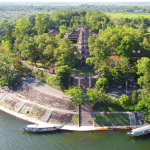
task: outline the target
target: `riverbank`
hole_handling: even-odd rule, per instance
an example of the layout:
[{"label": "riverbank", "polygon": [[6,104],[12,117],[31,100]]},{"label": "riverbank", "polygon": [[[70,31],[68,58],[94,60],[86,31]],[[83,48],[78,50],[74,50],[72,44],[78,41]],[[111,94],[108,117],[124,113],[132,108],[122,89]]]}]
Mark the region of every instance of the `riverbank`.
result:
[{"label": "riverbank", "polygon": [[[33,78],[29,77],[26,76],[21,84],[15,86],[10,90],[4,92],[3,96],[0,100],[0,110],[1,110],[14,116],[29,122],[36,124],[52,124],[59,125],[63,123],[66,125],[61,129],[63,130],[78,131],[83,131],[106,130],[130,129],[139,127],[142,125],[135,125],[137,124],[132,125],[131,122],[127,124],[116,124],[110,124],[102,126],[101,125],[95,126],[94,112],[93,111],[91,107],[91,105],[82,105],[80,110],[78,106],[76,107],[72,104],[70,100],[61,92],[51,88]],[[128,116],[132,119],[129,120],[131,120],[135,119]],[[47,117],[48,112],[49,116]]]},{"label": "riverbank", "polygon": [[[78,131],[88,131],[103,130],[117,130],[122,129],[120,130],[129,129],[133,129],[138,127],[142,127],[138,125],[134,126],[117,126],[101,127],[87,126],[83,126],[79,127],[75,126],[64,125],[64,127],[60,129],[63,130]],[[41,121],[36,120],[32,118],[26,116],[22,114],[20,114],[16,112],[10,110],[2,106],[0,106],[0,110],[6,113],[16,117],[23,120],[28,121],[30,123],[45,125],[49,124],[54,125],[50,123],[45,123]]]}]

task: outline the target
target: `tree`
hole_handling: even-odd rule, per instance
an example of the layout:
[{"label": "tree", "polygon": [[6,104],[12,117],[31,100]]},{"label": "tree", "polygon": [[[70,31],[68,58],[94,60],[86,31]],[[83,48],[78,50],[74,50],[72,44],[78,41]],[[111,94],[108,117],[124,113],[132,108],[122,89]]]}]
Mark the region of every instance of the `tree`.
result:
[{"label": "tree", "polygon": [[38,30],[38,34],[42,34],[46,32],[44,31],[49,31],[45,29],[48,29],[50,26],[50,18],[49,14],[39,13],[35,18],[35,25]]},{"label": "tree", "polygon": [[[18,58],[18,54],[11,54],[9,50],[7,48],[1,47],[0,48],[0,86],[9,86],[17,82],[17,78],[18,80],[21,76],[21,74],[20,67],[21,69],[21,64]],[[15,69],[12,69],[13,68]]]},{"label": "tree", "polygon": [[77,49],[77,47],[76,46],[72,44],[72,42],[65,38],[61,39],[58,39],[58,45],[59,45],[54,52],[54,56],[56,61],[55,66],[56,64],[56,67],[67,65],[70,67],[75,66],[76,62],[74,61],[76,60],[74,52],[75,53]]},{"label": "tree", "polygon": [[100,90],[96,87],[92,88],[94,89],[90,89],[86,92],[88,97],[89,97],[89,100],[92,101],[93,105],[94,104],[98,102],[103,102],[105,99],[105,90],[104,92],[103,88],[104,87],[100,88]]},{"label": "tree", "polygon": [[131,69],[129,62],[127,58],[122,58],[113,60],[115,62],[115,66],[116,67],[112,68],[111,73],[113,81],[115,81],[115,83],[122,84],[124,83],[126,79],[130,72],[130,67]]},{"label": "tree", "polygon": [[17,21],[16,22],[15,33],[16,37],[18,35],[23,35],[27,34],[30,29],[28,23],[27,19],[21,19]]},{"label": "tree", "polygon": [[35,26],[35,19],[36,15],[32,14],[34,15],[30,15],[28,19],[30,25],[33,27]]},{"label": "tree", "polygon": [[67,33],[67,27],[65,25],[61,25],[59,28],[59,30],[62,37],[65,33],[66,31]]},{"label": "tree", "polygon": [[100,72],[100,77],[103,78],[107,78],[110,83],[113,79],[113,78],[110,66],[106,65],[102,65],[100,69],[97,70],[97,72]]},{"label": "tree", "polygon": [[[147,119],[150,120],[150,94],[144,94],[146,95],[142,95],[142,100],[138,102],[138,103],[135,108],[136,111],[139,111],[145,114],[146,115],[145,120],[146,122]],[[140,94],[139,96],[141,96]]]},{"label": "tree", "polygon": [[57,67],[55,69],[56,76],[56,79],[59,81],[60,87],[67,88],[69,87],[70,81],[70,75],[72,71],[72,68],[67,65],[63,66]]},{"label": "tree", "polygon": [[121,45],[118,46],[115,51],[117,55],[122,56],[120,57],[125,57],[130,58],[132,53],[133,53],[133,44],[130,39],[124,39],[121,41]]},{"label": "tree", "polygon": [[83,90],[82,91],[80,87],[70,87],[69,90],[65,90],[65,94],[70,96],[69,97],[69,98],[72,102],[72,104],[73,102],[75,106],[82,104],[85,104],[86,95]]},{"label": "tree", "polygon": [[86,60],[86,65],[87,63],[88,67],[93,68],[94,66],[93,61],[91,57],[88,57]]},{"label": "tree", "polygon": [[138,73],[140,76],[140,78],[138,80],[138,84],[142,86],[143,89],[140,91],[142,91],[142,95],[143,94],[149,93],[150,89],[150,59],[145,57],[142,57],[140,61],[139,59],[137,62]]},{"label": "tree", "polygon": [[36,40],[37,36],[31,37],[27,37],[25,36],[21,44],[20,43],[18,47],[22,58],[28,58],[30,61],[35,63],[35,67],[36,66],[36,62],[39,55],[39,51],[37,47],[38,45],[36,44]]}]

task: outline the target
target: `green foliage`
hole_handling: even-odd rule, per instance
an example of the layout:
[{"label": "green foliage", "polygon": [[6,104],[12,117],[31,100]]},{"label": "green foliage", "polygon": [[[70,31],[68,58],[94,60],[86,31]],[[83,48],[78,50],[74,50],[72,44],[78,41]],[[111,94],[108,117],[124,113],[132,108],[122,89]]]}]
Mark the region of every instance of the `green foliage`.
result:
[{"label": "green foliage", "polygon": [[41,77],[43,77],[43,72],[38,72],[38,75]]},{"label": "green foliage", "polygon": [[36,114],[37,115],[40,113],[37,111]]},{"label": "green foliage", "polygon": [[[77,48],[76,46],[72,44],[72,42],[65,38],[61,39],[57,39],[59,40],[58,43],[59,46],[58,47],[54,52],[54,57],[55,55],[56,64],[55,62],[56,67],[67,65],[70,67],[74,66],[79,62],[78,60],[80,60],[76,58],[74,54],[74,52],[75,52]],[[78,62],[76,62],[77,59]]]},{"label": "green foliage", "polygon": [[[15,84],[21,77],[21,73],[20,71],[21,65],[19,61],[17,56],[10,53],[8,50],[1,47],[0,48],[0,86],[9,86]],[[15,69],[12,69],[13,68]],[[16,70],[17,69],[19,70]]]},{"label": "green foliage", "polygon": [[86,60],[86,64],[87,64],[89,68],[94,68],[94,64],[92,62],[91,58],[89,56]]},{"label": "green foliage", "polygon": [[119,58],[121,59],[112,60],[115,61],[115,67],[111,69],[112,80],[119,85],[124,83],[125,81],[125,80],[129,74],[130,72],[130,66],[127,58]]},{"label": "green foliage", "polygon": [[25,35],[25,32],[26,34],[29,30],[29,27],[27,19],[21,19],[17,21],[16,22],[15,33],[16,37],[18,35]]},{"label": "green foliage", "polygon": [[117,101],[121,106],[125,106],[129,105],[131,101],[130,100],[130,99],[127,95],[123,94],[122,95]]},{"label": "green foliage", "polygon": [[116,54],[122,57],[130,58],[133,51],[133,44],[131,40],[129,39],[124,39],[121,41],[121,45],[118,46],[115,50]]},{"label": "green foliage", "polygon": [[[44,29],[48,29],[50,26],[49,21],[50,23],[50,18],[49,14],[39,13],[40,14],[36,15],[35,20],[35,25],[38,31],[39,36],[40,35],[47,32],[45,32],[46,30]],[[48,33],[48,30],[47,31]]]},{"label": "green foliage", "polygon": [[100,72],[100,77],[103,78],[107,78],[110,82],[112,79],[111,68],[110,67],[106,65],[102,65],[100,68],[99,70],[98,68],[98,72]]},{"label": "green foliage", "polygon": [[60,86],[64,88],[68,88],[70,83],[70,75],[72,71],[72,68],[67,65],[63,66],[57,67],[55,69],[56,77],[58,81]]},{"label": "green foliage", "polygon": [[79,105],[80,104],[85,104],[85,99],[86,101],[85,97],[86,99],[86,93],[85,95],[84,91],[80,90],[82,89],[78,87],[70,87],[69,90],[65,90],[65,94],[69,96],[69,98],[75,106]]},{"label": "green foliage", "polygon": [[95,103],[104,101],[106,97],[105,94],[105,90],[104,92],[103,87],[99,89],[101,90],[99,90],[96,86],[95,88],[87,90],[87,93],[86,91],[88,98],[89,96],[89,100],[92,101],[93,104],[95,104]]},{"label": "green foliage", "polygon": [[72,119],[71,122],[75,122],[73,123],[77,124],[79,123],[79,115],[75,114]]},{"label": "green foliage", "polygon": [[136,90],[133,90],[131,94],[131,102],[132,104],[136,104],[138,101],[137,102],[138,98],[138,94]]},{"label": "green foliage", "polygon": [[108,82],[107,78],[99,78],[96,82],[96,86],[100,86],[100,87],[104,86],[108,86],[109,84],[109,80]]},{"label": "green foliage", "polygon": [[26,114],[29,114],[29,110],[27,110]]},{"label": "green foliage", "polygon": [[149,93],[150,89],[150,59],[145,57],[141,58],[141,60],[138,60],[137,63],[138,73],[140,76],[140,78],[138,80],[138,84],[142,86],[143,89],[140,91],[142,91],[142,95],[143,94]]},{"label": "green foliage", "polygon": [[145,94],[147,95],[142,96],[142,100],[138,102],[138,104],[136,106],[136,111],[140,111],[147,115],[149,115],[150,111],[150,95],[149,94]]}]

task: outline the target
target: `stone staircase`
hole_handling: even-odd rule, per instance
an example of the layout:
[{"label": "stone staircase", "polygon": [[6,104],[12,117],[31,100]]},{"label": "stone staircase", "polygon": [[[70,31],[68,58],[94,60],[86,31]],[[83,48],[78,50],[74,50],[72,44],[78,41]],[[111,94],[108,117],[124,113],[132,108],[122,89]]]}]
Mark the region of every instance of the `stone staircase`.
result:
[{"label": "stone staircase", "polygon": [[136,125],[136,121],[134,112],[130,113],[129,114],[130,124],[131,126]]},{"label": "stone staircase", "polygon": [[20,106],[16,108],[15,111],[16,112],[18,112],[18,114],[21,110],[26,104],[26,102],[20,102],[19,105]]},{"label": "stone staircase", "polygon": [[80,113],[79,118],[79,126],[93,126],[93,122],[94,120],[92,112],[92,107],[90,103],[86,103],[85,105],[80,105],[79,108],[79,115]]},{"label": "stone staircase", "polygon": [[51,117],[53,113],[53,110],[47,110],[46,114],[45,112],[45,118],[44,116],[43,122],[48,122]]}]

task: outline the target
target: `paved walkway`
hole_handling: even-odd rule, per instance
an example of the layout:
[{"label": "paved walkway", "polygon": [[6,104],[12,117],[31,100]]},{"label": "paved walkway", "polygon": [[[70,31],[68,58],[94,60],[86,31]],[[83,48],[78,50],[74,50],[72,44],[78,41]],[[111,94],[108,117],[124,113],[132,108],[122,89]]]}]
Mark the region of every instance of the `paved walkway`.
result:
[{"label": "paved walkway", "polygon": [[[126,94],[126,88],[119,88],[115,87],[117,88],[112,88],[108,90],[106,88],[106,92],[107,96],[109,93],[111,97],[115,99],[121,98],[119,97],[123,94]],[[132,94],[130,94],[133,90],[137,90],[140,88],[134,87],[128,87],[127,90],[127,95],[129,96]]]},{"label": "paved walkway", "polygon": [[[33,78],[25,75],[22,80],[22,81],[23,82],[15,87],[19,86],[17,87],[21,90],[34,88],[40,91],[43,91],[44,92],[60,98],[68,99],[68,98],[64,93],[53,88]],[[10,92],[10,93],[14,91],[12,90],[7,91]]]},{"label": "paved walkway", "polygon": [[93,120],[94,122],[92,111],[92,107],[90,103],[86,103],[85,105],[80,105],[79,108],[79,126],[93,126]]}]

